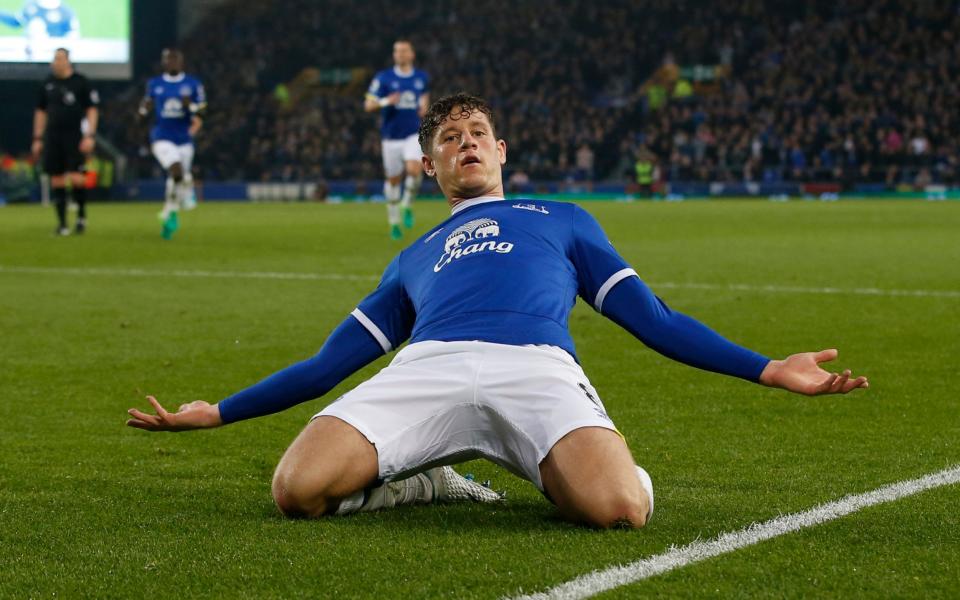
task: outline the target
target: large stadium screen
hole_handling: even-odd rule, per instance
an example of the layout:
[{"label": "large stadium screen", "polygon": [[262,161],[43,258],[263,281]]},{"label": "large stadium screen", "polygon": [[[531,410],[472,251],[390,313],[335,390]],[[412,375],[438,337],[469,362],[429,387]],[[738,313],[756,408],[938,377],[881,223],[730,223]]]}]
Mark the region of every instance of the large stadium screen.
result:
[{"label": "large stadium screen", "polygon": [[85,74],[99,78],[129,79],[131,71],[130,0],[0,0],[0,78],[29,78],[45,75],[55,49],[61,47],[68,48],[74,63],[82,66]]}]

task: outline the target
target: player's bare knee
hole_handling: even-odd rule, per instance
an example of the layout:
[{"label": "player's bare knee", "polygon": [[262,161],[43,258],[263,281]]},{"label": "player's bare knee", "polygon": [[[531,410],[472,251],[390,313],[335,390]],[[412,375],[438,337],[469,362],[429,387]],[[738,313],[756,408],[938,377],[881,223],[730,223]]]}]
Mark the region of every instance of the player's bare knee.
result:
[{"label": "player's bare knee", "polygon": [[646,525],[649,508],[649,502],[644,491],[638,496],[623,494],[612,494],[598,501],[586,514],[589,524],[599,528],[607,529],[614,528],[640,528]]},{"label": "player's bare knee", "polygon": [[389,184],[392,185],[400,185],[402,181],[403,177],[403,175],[398,175],[396,176],[391,176],[387,178]]},{"label": "player's bare knee", "polygon": [[286,516],[295,516],[297,507],[294,498],[289,494],[286,482],[286,478],[279,468],[274,474],[272,482],[272,495],[275,503],[280,512]]},{"label": "player's bare knee", "polygon": [[285,516],[293,518],[298,516],[298,507],[292,497],[288,494],[286,489],[274,479],[272,490],[272,494],[274,502],[279,512]]},{"label": "player's bare knee", "polygon": [[283,515],[293,518],[309,518],[322,516],[326,510],[327,504],[321,492],[314,487],[307,485],[301,480],[282,470],[278,469],[274,476],[272,484],[272,493],[275,504]]},{"label": "player's bare knee", "polygon": [[647,518],[646,513],[631,507],[621,507],[618,509],[612,510],[596,515],[589,520],[589,524],[600,529],[630,529],[641,528],[645,526]]},{"label": "player's bare knee", "polygon": [[170,175],[176,183],[180,183],[183,179],[183,169],[181,163],[176,163],[170,166],[169,171]]}]

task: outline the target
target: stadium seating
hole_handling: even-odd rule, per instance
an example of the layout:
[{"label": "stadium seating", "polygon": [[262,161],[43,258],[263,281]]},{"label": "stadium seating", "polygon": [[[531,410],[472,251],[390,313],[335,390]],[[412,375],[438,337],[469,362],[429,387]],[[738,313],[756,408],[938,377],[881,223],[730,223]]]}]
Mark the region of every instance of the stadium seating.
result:
[{"label": "stadium seating", "polygon": [[[509,142],[508,174],[521,170],[531,181],[584,179],[576,154],[586,146],[593,157],[590,176],[603,181],[628,179],[638,150],[648,149],[656,154],[663,177],[675,182],[831,182],[837,185],[957,183],[960,176],[960,116],[953,106],[960,79],[960,15],[950,2],[842,0],[804,2],[655,0],[650,2],[569,0],[520,1],[509,4],[487,0],[464,6],[451,1],[369,2],[359,11],[350,0],[296,0],[279,4],[235,0],[215,9],[183,43],[190,69],[206,82],[212,104],[205,130],[198,142],[198,160],[208,180],[301,181],[379,178],[381,171],[376,118],[360,109],[364,88],[374,70],[388,66],[391,41],[402,34],[415,42],[419,64],[433,76],[433,97],[461,89],[486,96],[499,109],[499,131]],[[109,135],[139,159],[133,167],[146,177],[156,168],[145,149],[146,131],[132,122],[136,93],[111,103],[112,112],[131,116],[113,120]],[[305,83],[306,68],[320,74]]]}]

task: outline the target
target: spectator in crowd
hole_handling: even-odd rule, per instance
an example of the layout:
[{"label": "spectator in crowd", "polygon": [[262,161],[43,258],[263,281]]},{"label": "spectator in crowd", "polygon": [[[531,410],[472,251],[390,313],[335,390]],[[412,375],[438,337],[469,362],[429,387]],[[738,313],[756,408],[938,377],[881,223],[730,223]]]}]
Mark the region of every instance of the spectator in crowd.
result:
[{"label": "spectator in crowd", "polygon": [[[209,179],[308,179],[316,167],[329,179],[379,178],[379,147],[376,126],[355,108],[370,74],[384,67],[390,44],[398,35],[408,35],[418,49],[418,62],[432,74],[435,95],[464,90],[487,96],[502,116],[503,137],[511,140],[510,160],[532,180],[564,180],[584,143],[594,152],[593,179],[628,179],[631,159],[642,145],[652,151],[667,177],[711,181],[813,180],[912,184],[925,167],[932,182],[959,183],[960,113],[953,107],[960,94],[960,16],[954,3],[917,0],[815,0],[799,3],[776,0],[652,0],[640,3],[629,0],[517,0],[506,10],[498,2],[473,3],[468,11],[452,0],[404,3],[372,0],[359,12],[349,0],[291,0],[269,10],[254,0],[233,0],[216,8],[183,47],[196,61],[198,74],[218,94],[198,151]],[[305,95],[295,94],[291,83],[308,67],[321,70],[363,68],[359,86],[327,86]],[[129,122],[116,122],[110,136],[135,157],[145,135]],[[716,82],[695,81],[683,67],[715,64]],[[154,169],[147,161],[138,161],[142,176]]]}]

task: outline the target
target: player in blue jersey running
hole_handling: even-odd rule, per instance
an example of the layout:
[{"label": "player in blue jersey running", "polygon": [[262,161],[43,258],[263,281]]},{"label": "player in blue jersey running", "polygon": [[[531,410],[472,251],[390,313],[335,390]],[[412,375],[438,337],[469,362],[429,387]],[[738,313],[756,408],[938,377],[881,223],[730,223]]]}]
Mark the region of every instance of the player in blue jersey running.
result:
[{"label": "player in blue jersey running", "polygon": [[178,211],[182,208],[190,211],[195,205],[191,167],[194,155],[193,140],[202,125],[201,116],[206,107],[205,89],[199,80],[185,73],[183,69],[184,58],[180,50],[168,48],[162,51],[161,64],[164,72],[161,76],[152,78],[147,84],[146,92],[138,111],[141,117],[147,117],[153,108],[156,120],[150,134],[151,150],[167,174],[164,206],[159,216],[162,223],[161,236],[169,240],[179,227]]},{"label": "player in blue jersey running", "polygon": [[628,447],[607,414],[597,392],[579,366],[567,322],[577,295],[661,354],[696,367],[803,394],[845,393],[868,385],[866,378],[826,372],[818,364],[836,358],[837,350],[801,353],[775,361],[730,342],[694,319],[672,310],[658,299],[610,244],[597,221],[577,205],[558,202],[504,200],[501,168],[506,160],[506,143],[496,138],[492,111],[482,99],[459,93],[432,104],[420,130],[424,171],[437,179],[453,214],[404,250],[389,264],[380,283],[334,331],[316,356],[290,367],[214,405],[197,400],[170,414],[151,396],[156,416],[131,408],[129,425],[148,430],[179,430],[213,427],[279,411],[324,394],[357,369],[410,340],[385,369],[324,408],[294,441],[278,464],[273,483],[274,500],[285,515],[314,517],[430,500],[430,469],[477,457],[488,458],[536,485],[568,520],[600,527],[645,525],[653,511],[653,487],[647,472],[636,466]]},{"label": "player in blue jersey running", "polygon": [[[398,240],[402,237],[401,222],[401,210],[404,227],[411,228],[414,222],[411,204],[419,189],[422,180],[421,151],[418,141],[418,131],[421,117],[429,104],[429,76],[413,66],[415,54],[410,40],[400,39],[393,44],[394,67],[377,73],[369,86],[363,106],[367,112],[381,111],[382,156],[386,178],[384,190],[392,239]],[[401,195],[401,180],[404,186]]]}]

